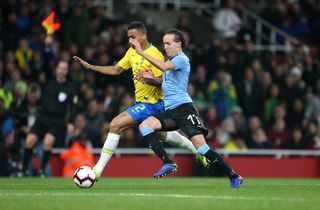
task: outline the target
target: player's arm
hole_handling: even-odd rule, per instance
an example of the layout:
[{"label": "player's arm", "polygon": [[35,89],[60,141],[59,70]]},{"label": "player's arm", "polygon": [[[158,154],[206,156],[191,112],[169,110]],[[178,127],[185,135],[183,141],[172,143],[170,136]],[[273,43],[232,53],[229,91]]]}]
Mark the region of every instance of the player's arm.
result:
[{"label": "player's arm", "polygon": [[157,77],[156,78],[151,70],[143,71],[139,71],[141,70],[137,71],[136,75],[134,79],[138,80],[143,83],[147,83],[146,84],[158,87],[161,87],[162,83],[162,78],[161,76]]},{"label": "player's arm", "polygon": [[73,59],[78,62],[84,67],[89,70],[95,71],[101,73],[111,75],[118,75],[120,74],[125,70],[117,64],[118,65],[112,66],[102,66],[92,65],[80,58],[76,56],[73,56]]},{"label": "player's arm", "polygon": [[161,87],[162,83],[162,77],[157,77],[153,78],[144,78],[144,80],[146,84],[158,87]]},{"label": "player's arm", "polygon": [[169,61],[165,62],[158,60],[155,58],[149,55],[142,50],[140,45],[138,41],[134,39],[130,39],[129,42],[129,43],[133,45],[137,53],[146,59],[151,63],[162,71],[173,70],[174,70],[174,65],[173,63]]},{"label": "player's arm", "polygon": [[41,69],[43,69],[44,70],[45,78],[47,82],[52,78],[54,77],[53,73],[54,71],[51,64],[52,63],[53,53],[52,48],[54,41],[54,37],[51,35],[46,35],[44,42],[45,46],[45,52],[43,57],[43,61]]}]

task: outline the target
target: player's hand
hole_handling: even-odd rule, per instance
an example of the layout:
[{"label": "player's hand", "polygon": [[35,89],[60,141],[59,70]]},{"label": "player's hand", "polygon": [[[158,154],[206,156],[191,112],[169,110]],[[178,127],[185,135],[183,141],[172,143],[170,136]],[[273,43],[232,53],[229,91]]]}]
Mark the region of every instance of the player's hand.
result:
[{"label": "player's hand", "polygon": [[143,72],[140,70],[138,70],[133,78],[133,80],[138,80],[136,81],[144,82],[142,81],[143,79]]},{"label": "player's hand", "polygon": [[48,45],[52,45],[54,40],[54,39],[53,35],[46,35],[45,40],[45,44]]},{"label": "player's hand", "polygon": [[146,81],[144,77],[144,72],[146,71],[138,70],[136,73],[135,78],[134,76],[134,80],[137,80],[144,84],[146,83]]},{"label": "player's hand", "polygon": [[50,51],[54,41],[54,39],[53,35],[46,35],[44,42],[45,44],[45,49],[47,52]]},{"label": "player's hand", "polygon": [[89,69],[91,65],[87,62],[77,56],[73,56],[73,59],[78,62],[84,67],[87,69]]},{"label": "player's hand", "polygon": [[135,39],[130,38],[129,40],[129,44],[135,49],[137,53],[141,55],[143,52],[143,51],[139,42]]},{"label": "player's hand", "polygon": [[147,83],[148,78],[149,79],[153,79],[154,77],[154,75],[152,71],[151,70],[147,70],[143,71],[144,70],[138,70],[136,73],[135,78],[134,76],[134,80],[137,80],[143,83]]},{"label": "player's hand", "polygon": [[145,70],[147,71],[142,71],[142,76],[143,78],[147,78],[151,79],[155,78],[155,77],[152,71],[150,70]]}]

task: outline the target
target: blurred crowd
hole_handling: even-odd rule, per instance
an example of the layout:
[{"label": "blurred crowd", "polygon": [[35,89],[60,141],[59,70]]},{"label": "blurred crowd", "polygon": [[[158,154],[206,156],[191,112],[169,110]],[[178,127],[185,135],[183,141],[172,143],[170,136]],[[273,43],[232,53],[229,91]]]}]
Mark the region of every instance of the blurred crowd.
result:
[{"label": "blurred crowd", "polygon": [[[320,76],[317,34],[320,32],[320,16],[315,12],[320,11],[319,1],[272,0],[266,1],[241,1],[245,6],[252,9],[272,24],[291,36],[290,40],[278,35],[277,42],[281,44],[289,44],[288,50],[275,53],[267,50],[257,52],[253,41],[256,34],[243,26],[241,20],[241,10],[238,2],[231,0],[226,0],[212,19],[214,33],[210,43],[196,44],[190,54],[193,70],[190,80],[189,90],[201,111],[211,131],[206,140],[216,147],[232,150],[261,149],[319,149],[320,119]],[[191,38],[195,35],[184,20],[181,29],[185,29]]]},{"label": "blurred crowd", "polygon": [[[230,30],[219,26],[219,21],[213,20],[212,29],[208,29],[208,33],[213,33],[210,43],[194,43],[192,39],[196,34],[192,31],[188,17],[182,15],[176,26],[189,36],[192,48],[186,50],[191,61],[192,69],[188,90],[197,105],[210,132],[205,140],[215,148],[222,148],[230,150],[265,149],[320,149],[320,81],[319,58],[317,52],[320,43],[318,37],[320,25],[319,13],[320,7],[317,0],[297,1],[273,0],[269,5],[262,1],[256,1],[260,14],[267,14],[266,19],[297,39],[291,46],[291,51],[277,53],[256,50],[250,34],[243,39],[238,36],[243,31],[240,18],[235,18],[237,26],[232,26],[233,33],[223,33],[219,30]],[[119,76],[108,76],[84,70],[78,62],[72,62],[72,56],[77,55],[94,65],[113,65],[122,58],[127,48],[126,23],[100,6],[96,6],[92,0],[79,1],[73,0],[45,1],[33,0],[8,0],[0,2],[0,140],[1,159],[10,157],[13,161],[20,158],[25,137],[34,122],[35,116],[43,98],[42,93],[48,79],[42,68],[45,48],[44,42],[46,34],[41,24],[42,20],[48,16],[51,11],[56,11],[56,22],[61,22],[61,29],[54,34],[55,40],[53,45],[52,66],[60,57],[70,63],[69,76],[77,86],[78,96],[77,112],[70,120],[64,146],[69,147],[73,137],[82,134],[92,147],[101,147],[108,132],[109,123],[113,117],[134,103],[132,75],[128,72]],[[122,133],[119,147],[147,147],[146,143],[141,141],[140,135],[136,129],[129,129]],[[231,1],[227,2],[221,10],[232,10],[235,16],[241,16]],[[162,40],[148,40],[158,43]],[[7,167],[1,162],[0,168]],[[238,47],[240,41],[243,47]],[[249,5],[251,1],[244,1]]]}]

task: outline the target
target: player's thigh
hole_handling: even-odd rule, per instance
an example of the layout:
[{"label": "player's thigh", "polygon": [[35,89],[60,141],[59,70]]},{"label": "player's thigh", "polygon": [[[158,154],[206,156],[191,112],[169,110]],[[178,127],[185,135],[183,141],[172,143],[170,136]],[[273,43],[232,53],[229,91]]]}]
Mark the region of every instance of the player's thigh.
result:
[{"label": "player's thigh", "polygon": [[31,128],[29,134],[27,135],[26,142],[26,147],[29,148],[33,147],[38,140],[40,137],[40,139],[43,138],[43,137],[47,131],[48,122],[45,119],[45,118],[40,115],[39,115],[36,120],[35,122]]},{"label": "player's thigh", "polygon": [[130,114],[126,111],[125,111],[121,113],[114,118],[112,120],[110,124],[110,131],[114,133],[120,133],[124,130],[131,127],[136,127],[138,124],[138,122],[134,120]]},{"label": "player's thigh", "polygon": [[153,116],[152,116],[150,117],[149,117],[141,123],[139,127],[142,128],[151,128],[157,131],[161,130],[161,123],[158,119]]},{"label": "player's thigh", "polygon": [[155,118],[159,121],[161,126],[160,127],[159,131],[174,131],[179,129],[178,125],[177,124],[173,118],[172,118],[170,114],[172,112],[168,111],[166,111],[161,113],[160,113],[153,116]]},{"label": "player's thigh", "polygon": [[44,137],[43,142],[44,146],[45,146],[48,148],[52,147],[54,143],[55,148],[56,147],[65,147],[65,141],[67,129],[67,126],[64,120],[63,119],[61,120],[56,120],[52,121],[48,130],[48,131]]},{"label": "player's thigh", "polygon": [[206,136],[208,132],[207,128],[204,125],[201,119],[198,111],[192,103],[188,103],[181,106],[174,110],[173,114],[174,116],[173,117],[178,126],[189,138],[190,140],[193,136],[202,134],[200,135]]}]

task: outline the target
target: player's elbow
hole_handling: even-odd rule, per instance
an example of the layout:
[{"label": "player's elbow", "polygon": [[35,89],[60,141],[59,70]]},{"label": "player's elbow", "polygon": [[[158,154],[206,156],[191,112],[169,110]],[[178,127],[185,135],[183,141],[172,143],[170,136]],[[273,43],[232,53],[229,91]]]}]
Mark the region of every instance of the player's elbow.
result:
[{"label": "player's elbow", "polygon": [[114,76],[119,75],[122,73],[114,69],[113,70],[113,71],[110,72],[111,75],[116,75]]},{"label": "player's elbow", "polygon": [[164,63],[161,67],[160,69],[163,71],[173,70],[171,69],[173,69],[171,65],[168,63]]},{"label": "player's elbow", "polygon": [[112,73],[110,74],[115,75],[120,75],[124,70],[124,69],[117,65],[115,66],[113,66],[112,71]]}]

